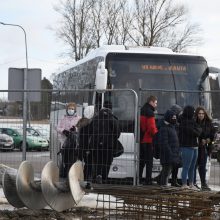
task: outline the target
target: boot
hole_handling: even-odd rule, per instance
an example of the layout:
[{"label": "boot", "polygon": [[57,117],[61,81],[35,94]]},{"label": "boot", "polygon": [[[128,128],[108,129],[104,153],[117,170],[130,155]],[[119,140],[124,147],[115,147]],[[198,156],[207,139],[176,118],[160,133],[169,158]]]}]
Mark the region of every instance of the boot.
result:
[{"label": "boot", "polygon": [[181,186],[176,179],[171,181],[171,186],[177,187],[181,187]]},{"label": "boot", "polygon": [[207,185],[209,184],[205,183],[201,185],[201,190],[204,191],[211,191],[211,188]]}]

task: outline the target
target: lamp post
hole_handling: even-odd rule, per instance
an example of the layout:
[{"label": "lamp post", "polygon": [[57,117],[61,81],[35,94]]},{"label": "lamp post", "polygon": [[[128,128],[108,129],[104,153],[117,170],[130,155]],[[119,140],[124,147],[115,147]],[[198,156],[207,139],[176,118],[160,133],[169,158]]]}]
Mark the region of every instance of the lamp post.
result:
[{"label": "lamp post", "polygon": [[[23,95],[23,135],[22,152],[22,160],[26,160],[26,137],[27,119],[27,92],[24,92]],[[28,61],[27,46],[27,42],[26,33],[23,27],[19,25],[15,24],[12,24],[0,22],[0,24],[9,26],[13,26],[21,28],[24,33],[25,39],[25,44],[26,62],[26,68],[24,68],[24,90],[27,90],[27,83],[28,65]]]}]

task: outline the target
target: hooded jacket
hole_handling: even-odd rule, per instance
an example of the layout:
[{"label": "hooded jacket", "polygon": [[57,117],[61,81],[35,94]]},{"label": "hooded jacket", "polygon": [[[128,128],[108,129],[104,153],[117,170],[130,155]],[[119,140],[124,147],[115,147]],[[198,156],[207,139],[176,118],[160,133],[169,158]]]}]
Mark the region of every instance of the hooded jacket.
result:
[{"label": "hooded jacket", "polygon": [[201,127],[199,126],[193,118],[195,108],[191,106],[186,106],[183,111],[182,117],[180,118],[179,129],[179,136],[180,146],[183,147],[198,147],[198,139],[202,131]]},{"label": "hooded jacket", "polygon": [[174,111],[168,110],[165,114],[164,116],[164,120],[158,132],[158,143],[160,150],[160,162],[162,165],[165,164],[181,164],[181,156],[180,152],[178,136],[174,124],[172,124],[172,119],[173,115],[176,115]]},{"label": "hooded jacket", "polygon": [[148,103],[147,103],[142,107],[141,111],[140,122],[140,128],[141,130],[144,134],[142,140],[139,141],[142,143],[152,143],[153,136],[158,132],[155,121],[154,109],[155,110],[153,106],[152,106]]},{"label": "hooded jacket", "polygon": [[94,150],[101,150],[114,151],[118,139],[120,135],[120,129],[118,120],[116,116],[114,116],[111,110],[107,108],[102,108],[99,112],[93,119],[89,125],[89,130],[91,138],[90,143],[90,148]]}]

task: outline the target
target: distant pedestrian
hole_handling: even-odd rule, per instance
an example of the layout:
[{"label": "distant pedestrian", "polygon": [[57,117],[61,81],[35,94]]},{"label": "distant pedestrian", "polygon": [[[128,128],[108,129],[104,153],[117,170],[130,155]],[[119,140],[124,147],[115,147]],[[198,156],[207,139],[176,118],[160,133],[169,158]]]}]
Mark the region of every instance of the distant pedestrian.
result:
[{"label": "distant pedestrian", "polygon": [[140,124],[140,133],[142,134],[140,138],[140,151],[139,172],[139,179],[141,183],[142,181],[142,176],[144,167],[146,164],[146,176],[145,181],[142,182],[147,185],[151,185],[152,183],[152,178],[153,158],[153,151],[152,140],[154,136],[157,132],[158,131],[156,125],[154,112],[157,106],[157,97],[156,97],[152,95],[147,98],[147,102],[145,103],[141,109]]}]

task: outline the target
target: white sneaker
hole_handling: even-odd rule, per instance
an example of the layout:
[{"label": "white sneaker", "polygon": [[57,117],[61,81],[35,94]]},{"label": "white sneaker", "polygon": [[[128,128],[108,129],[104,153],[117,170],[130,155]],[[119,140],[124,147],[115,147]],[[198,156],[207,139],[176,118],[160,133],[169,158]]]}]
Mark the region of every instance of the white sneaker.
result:
[{"label": "white sneaker", "polygon": [[198,191],[198,188],[192,184],[193,185],[189,185],[189,189],[195,190]]},{"label": "white sneaker", "polygon": [[189,189],[188,185],[185,184],[181,186],[181,189]]}]

